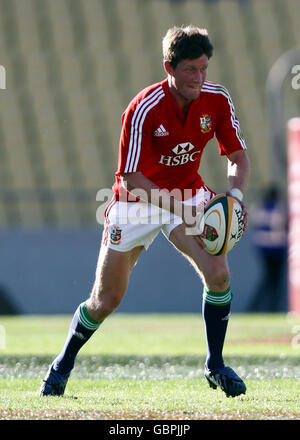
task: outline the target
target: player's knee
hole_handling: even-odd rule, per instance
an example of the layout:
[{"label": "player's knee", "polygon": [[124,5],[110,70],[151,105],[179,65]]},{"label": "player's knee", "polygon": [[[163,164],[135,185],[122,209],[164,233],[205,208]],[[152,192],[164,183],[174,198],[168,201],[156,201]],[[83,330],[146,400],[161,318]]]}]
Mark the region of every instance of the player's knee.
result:
[{"label": "player's knee", "polygon": [[99,288],[98,289],[94,286],[90,299],[91,304],[94,311],[94,315],[98,315],[99,319],[103,319],[108,316],[115,311],[121,302],[123,296],[123,292],[117,291],[114,289],[103,291]]},{"label": "player's knee", "polygon": [[216,270],[212,273],[205,277],[205,281],[207,286],[209,290],[214,291],[225,291],[229,286],[230,279],[230,275],[228,271],[223,269],[221,270]]},{"label": "player's knee", "polygon": [[90,310],[91,310],[93,319],[97,321],[101,321],[107,317],[114,312],[120,303],[120,301],[115,298],[105,299],[101,299],[101,300],[93,298],[93,299],[90,298],[88,302]]},{"label": "player's knee", "polygon": [[101,316],[108,316],[114,312],[117,308],[119,305],[121,301],[117,298],[112,297],[112,298],[102,300],[99,305],[99,309],[101,313]]}]

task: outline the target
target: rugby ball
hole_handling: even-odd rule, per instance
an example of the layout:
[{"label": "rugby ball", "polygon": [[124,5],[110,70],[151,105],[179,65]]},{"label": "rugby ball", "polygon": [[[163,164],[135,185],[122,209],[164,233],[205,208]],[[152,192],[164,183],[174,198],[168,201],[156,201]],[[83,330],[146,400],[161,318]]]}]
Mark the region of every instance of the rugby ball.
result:
[{"label": "rugby ball", "polygon": [[201,221],[202,227],[202,232],[201,237],[206,245],[205,251],[213,255],[224,255],[231,251],[239,242],[243,234],[243,220],[242,207],[237,199],[228,194],[219,194],[209,201],[204,210],[204,213]]}]

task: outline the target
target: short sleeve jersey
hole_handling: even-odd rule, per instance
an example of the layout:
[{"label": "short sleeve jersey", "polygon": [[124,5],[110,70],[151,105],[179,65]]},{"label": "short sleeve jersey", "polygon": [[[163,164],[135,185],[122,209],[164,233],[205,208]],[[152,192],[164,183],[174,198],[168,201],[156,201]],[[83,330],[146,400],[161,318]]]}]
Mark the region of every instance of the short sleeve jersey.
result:
[{"label": "short sleeve jersey", "polygon": [[120,177],[122,173],[140,172],[160,188],[170,190],[179,189],[184,200],[184,190],[191,190],[194,194],[204,183],[198,171],[203,151],[208,141],[216,136],[221,155],[227,155],[235,151],[246,149],[246,145],[241,133],[239,124],[231,98],[226,88],[218,84],[207,81],[203,84],[199,97],[192,102],[186,118],[169,90],[167,79],[144,89],[132,100],[123,114],[119,148],[118,167],[113,188],[116,197],[120,192]]}]

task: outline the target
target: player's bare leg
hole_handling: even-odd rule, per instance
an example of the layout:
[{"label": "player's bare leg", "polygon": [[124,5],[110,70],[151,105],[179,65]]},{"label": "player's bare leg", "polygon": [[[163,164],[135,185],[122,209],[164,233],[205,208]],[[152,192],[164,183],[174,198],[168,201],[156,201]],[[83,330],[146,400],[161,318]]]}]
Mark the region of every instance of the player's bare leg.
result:
[{"label": "player's bare leg", "polygon": [[90,297],[86,302],[80,304],[74,315],[65,344],[61,352],[54,361],[50,367],[42,384],[40,391],[40,396],[47,396],[52,395],[59,396],[63,395],[69,377],[74,365],[75,359],[79,350],[89,339],[105,318],[115,310],[120,303],[126,291],[129,279],[130,273],[144,247],[139,247],[127,252],[121,252],[110,249],[106,246],[102,246],[100,252],[97,267],[95,281]]},{"label": "player's bare leg", "polygon": [[207,253],[201,246],[196,236],[192,235],[186,235],[186,224],[181,224],[172,230],[169,239],[172,244],[190,261],[200,276],[205,287],[209,290],[219,292],[226,290],[229,286],[229,282],[230,278],[228,262],[226,256],[215,256]]},{"label": "player's bare leg", "polygon": [[207,349],[208,351],[205,366],[205,376],[211,387],[215,389],[219,386],[224,391],[226,395],[234,397],[245,393],[246,387],[244,383],[231,368],[224,365],[222,353],[226,334],[230,310],[232,295],[229,284],[230,280],[228,261],[226,256],[214,256],[207,253],[203,248],[198,236],[186,235],[186,226],[182,224],[173,229],[171,233],[169,239],[176,248],[190,261],[201,278],[204,284],[202,312],[206,331]]},{"label": "player's bare leg", "polygon": [[132,269],[136,263],[139,256],[144,248],[141,246],[135,248],[127,252],[120,252],[102,245],[100,252],[96,272],[95,282],[89,299],[85,302],[87,311],[91,317],[96,321],[102,321],[118,307],[127,289],[130,275]]}]

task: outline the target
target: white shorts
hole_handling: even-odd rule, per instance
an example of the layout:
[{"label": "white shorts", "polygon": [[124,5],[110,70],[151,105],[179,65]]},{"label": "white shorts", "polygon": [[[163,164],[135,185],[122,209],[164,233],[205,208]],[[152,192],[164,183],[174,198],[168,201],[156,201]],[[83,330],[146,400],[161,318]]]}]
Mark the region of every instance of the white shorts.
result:
[{"label": "white shorts", "polygon": [[[129,251],[136,247],[142,246],[147,250],[160,231],[162,232],[168,240],[172,230],[183,222],[182,218],[168,211],[144,202],[122,202],[112,199],[106,208],[104,216],[105,220],[102,238],[102,245],[107,246],[112,249],[123,252]],[[184,204],[190,206],[199,206],[199,195],[201,192],[201,198],[200,203],[206,205],[210,199],[214,197],[215,193],[205,186],[202,191],[199,191],[193,198],[183,201]]]}]

